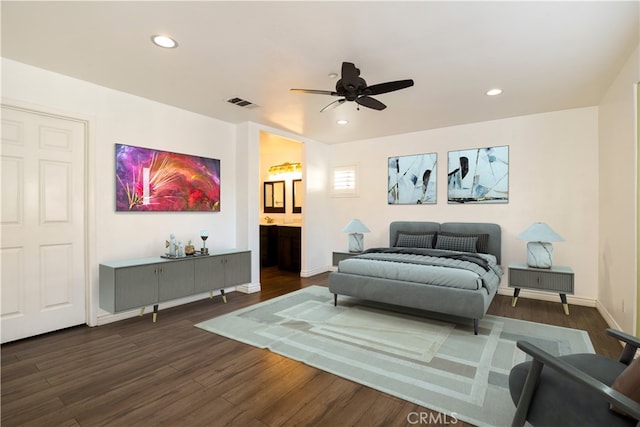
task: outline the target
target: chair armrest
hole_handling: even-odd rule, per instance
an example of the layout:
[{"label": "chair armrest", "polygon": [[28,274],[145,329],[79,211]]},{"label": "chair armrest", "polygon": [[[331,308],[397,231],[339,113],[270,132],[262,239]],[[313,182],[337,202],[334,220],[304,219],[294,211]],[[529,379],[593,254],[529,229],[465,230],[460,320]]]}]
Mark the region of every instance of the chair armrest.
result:
[{"label": "chair armrest", "polygon": [[640,403],[637,402],[592,377],[561,359],[550,354],[530,343],[525,341],[518,341],[516,346],[538,361],[559,373],[573,380],[578,382],[596,392],[604,399],[613,404],[635,419],[640,421]]},{"label": "chair armrest", "polygon": [[629,366],[635,355],[637,349],[640,348],[640,338],[630,335],[622,331],[617,330],[608,328],[606,331],[607,334],[625,343],[625,346],[620,356],[619,361]]}]

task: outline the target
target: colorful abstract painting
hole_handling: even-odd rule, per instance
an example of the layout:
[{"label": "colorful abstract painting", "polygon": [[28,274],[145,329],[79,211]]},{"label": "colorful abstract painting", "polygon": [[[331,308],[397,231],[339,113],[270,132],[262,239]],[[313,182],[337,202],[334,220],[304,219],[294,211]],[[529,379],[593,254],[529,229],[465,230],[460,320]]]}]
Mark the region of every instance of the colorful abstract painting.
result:
[{"label": "colorful abstract painting", "polygon": [[509,189],[509,146],[500,146],[448,152],[448,203],[508,203]]},{"label": "colorful abstract painting", "polygon": [[392,157],[388,158],[388,204],[435,204],[437,195],[436,190],[437,164],[437,153]]},{"label": "colorful abstract painting", "polygon": [[216,212],[220,211],[220,160],[216,159],[156,150],[120,144],[116,144],[116,211],[199,211]]}]

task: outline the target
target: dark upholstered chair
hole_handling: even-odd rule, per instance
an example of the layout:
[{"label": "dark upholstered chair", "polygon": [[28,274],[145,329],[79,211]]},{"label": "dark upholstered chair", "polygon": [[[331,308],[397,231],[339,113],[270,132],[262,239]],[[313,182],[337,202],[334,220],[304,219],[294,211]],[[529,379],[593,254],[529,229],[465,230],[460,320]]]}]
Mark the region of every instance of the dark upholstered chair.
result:
[{"label": "dark upholstered chair", "polygon": [[[626,342],[619,361],[595,354],[578,354],[556,357],[525,341],[518,341],[517,346],[531,357],[531,361],[522,363],[512,368],[509,378],[509,386],[511,397],[516,406],[516,413],[511,426],[524,426],[525,420],[534,426],[608,426],[640,426],[640,404],[610,387],[617,377],[625,370],[632,360],[640,344],[640,339],[616,330],[607,329],[607,333],[617,339]],[[622,415],[610,409],[611,403],[628,415]]]}]

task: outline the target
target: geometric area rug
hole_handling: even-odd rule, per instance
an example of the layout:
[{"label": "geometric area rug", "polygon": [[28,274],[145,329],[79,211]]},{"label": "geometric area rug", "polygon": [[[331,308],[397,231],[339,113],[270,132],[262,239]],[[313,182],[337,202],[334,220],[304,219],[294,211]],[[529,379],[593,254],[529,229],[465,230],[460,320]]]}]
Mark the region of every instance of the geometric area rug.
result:
[{"label": "geometric area rug", "polygon": [[479,334],[474,336],[470,320],[432,318],[390,310],[386,307],[339,295],[337,308],[333,304],[333,296],[326,287],[311,286],[199,323],[196,327],[257,347],[268,349],[275,353],[444,414],[450,422],[460,420],[479,426],[510,426],[515,410],[508,389],[508,377],[511,367],[525,360],[527,356],[515,346],[517,340],[527,340],[555,355],[595,352],[586,331],[488,315],[479,321]]}]

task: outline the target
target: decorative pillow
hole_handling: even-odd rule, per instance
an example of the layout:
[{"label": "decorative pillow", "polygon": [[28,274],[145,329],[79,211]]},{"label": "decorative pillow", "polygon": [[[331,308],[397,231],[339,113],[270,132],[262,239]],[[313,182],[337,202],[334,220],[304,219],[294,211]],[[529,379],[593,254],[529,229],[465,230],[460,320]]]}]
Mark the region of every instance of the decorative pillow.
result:
[{"label": "decorative pillow", "polygon": [[[611,387],[615,390],[640,403],[640,359],[637,358],[633,360],[627,368],[616,378]],[[611,410],[626,415],[621,409],[611,405]]]},{"label": "decorative pillow", "polygon": [[456,251],[467,252],[477,252],[476,246],[477,246],[478,237],[469,237],[451,236],[439,234],[437,238],[435,249],[439,249]]},{"label": "decorative pillow", "polygon": [[442,232],[438,232],[438,240],[442,236],[468,237],[477,237],[476,250],[471,252],[489,253],[488,247],[489,237],[489,233],[462,233]]},{"label": "decorative pillow", "polygon": [[395,246],[398,247],[428,248],[433,248],[433,242],[434,234],[414,234],[398,232],[397,238]]}]

